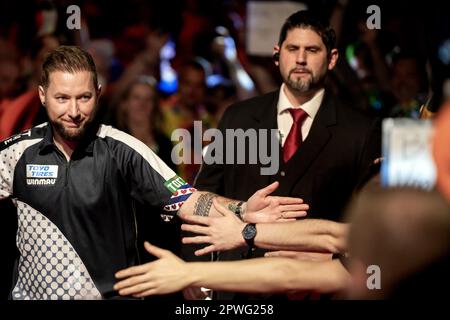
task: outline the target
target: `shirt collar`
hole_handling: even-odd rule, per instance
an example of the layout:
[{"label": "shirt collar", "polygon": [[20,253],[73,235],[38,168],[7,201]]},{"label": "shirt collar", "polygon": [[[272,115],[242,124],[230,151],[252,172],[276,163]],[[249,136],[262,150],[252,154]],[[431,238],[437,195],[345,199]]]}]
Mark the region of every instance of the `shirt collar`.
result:
[{"label": "shirt collar", "polygon": [[278,114],[280,114],[286,111],[291,108],[302,108],[313,120],[317,113],[323,99],[325,90],[321,89],[308,101],[301,105],[296,106],[291,103],[287,97],[285,93],[285,85],[284,83],[281,85],[280,92],[277,106]]},{"label": "shirt collar", "polygon": [[[40,153],[48,152],[52,150],[56,150],[57,148],[53,140],[53,129],[50,123],[47,124],[47,129],[43,138],[38,147]],[[92,154],[93,152],[93,146],[95,139],[95,134],[93,137],[91,133],[87,138],[82,140],[77,147],[78,152],[83,151],[88,154]]]},{"label": "shirt collar", "polygon": [[40,143],[38,147],[39,151],[39,153],[41,153],[45,151],[51,150],[52,148],[56,148],[56,147],[53,141],[53,131],[52,127],[48,122],[47,124],[45,134],[42,141]]}]

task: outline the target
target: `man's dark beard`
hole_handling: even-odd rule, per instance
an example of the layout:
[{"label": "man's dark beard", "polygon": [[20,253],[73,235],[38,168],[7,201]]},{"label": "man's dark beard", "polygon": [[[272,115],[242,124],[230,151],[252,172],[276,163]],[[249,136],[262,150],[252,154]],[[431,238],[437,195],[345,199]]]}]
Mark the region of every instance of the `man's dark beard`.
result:
[{"label": "man's dark beard", "polygon": [[87,121],[89,122],[84,123],[83,127],[79,128],[76,132],[71,132],[65,129],[65,128],[61,122],[53,121],[49,120],[54,130],[64,139],[68,141],[75,142],[79,142],[85,135],[88,128],[92,123],[92,120]]},{"label": "man's dark beard", "polygon": [[49,116],[49,121],[52,126],[54,131],[56,132],[64,139],[71,142],[80,142],[83,138],[94,130],[95,132],[95,126],[98,126],[98,121],[97,117],[98,111],[98,104],[91,114],[90,119],[87,120],[82,127],[78,129],[76,135],[66,130],[61,122],[52,121]]}]

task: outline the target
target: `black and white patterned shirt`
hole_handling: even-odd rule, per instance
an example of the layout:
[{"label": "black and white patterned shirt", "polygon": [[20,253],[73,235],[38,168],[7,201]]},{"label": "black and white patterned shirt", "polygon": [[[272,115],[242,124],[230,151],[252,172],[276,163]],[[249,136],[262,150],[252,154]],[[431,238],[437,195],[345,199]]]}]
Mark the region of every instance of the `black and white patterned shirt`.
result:
[{"label": "black and white patterned shirt", "polygon": [[99,299],[108,298],[118,295],[112,288],[115,282],[114,273],[119,270],[139,263],[137,248],[137,227],[132,202],[137,201],[146,205],[163,208],[170,214],[176,214],[182,204],[195,190],[180,178],[143,143],[129,135],[109,126],[101,125],[96,133],[77,146],[69,162],[55,145],[51,126],[46,123],[0,142],[0,199],[11,197],[17,208],[18,228],[16,240],[20,255],[14,277],[15,284],[11,293],[12,299]]}]

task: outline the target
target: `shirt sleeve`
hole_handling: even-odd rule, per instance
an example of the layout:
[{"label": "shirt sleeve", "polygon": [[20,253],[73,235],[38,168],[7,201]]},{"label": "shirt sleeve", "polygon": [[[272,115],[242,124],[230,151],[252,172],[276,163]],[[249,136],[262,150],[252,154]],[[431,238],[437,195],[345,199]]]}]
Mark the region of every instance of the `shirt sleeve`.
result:
[{"label": "shirt sleeve", "polygon": [[120,142],[114,146],[114,156],[129,188],[131,192],[131,196],[142,203],[163,208],[167,213],[175,215],[184,203],[196,189],[188,184],[171,169],[149,148],[143,143],[130,135],[112,128],[111,137]]},{"label": "shirt sleeve", "polygon": [[8,140],[6,140],[0,143],[0,200],[8,197],[12,195],[13,190],[13,186],[14,174],[15,166],[22,153],[20,146],[13,145],[9,145]]},{"label": "shirt sleeve", "polygon": [[0,151],[0,200],[9,197],[12,193],[13,170],[10,165],[8,154],[5,150],[1,150],[3,151]]},{"label": "shirt sleeve", "polygon": [[0,200],[13,195],[13,185],[15,168],[18,162],[28,147],[32,146],[43,139],[39,135],[34,136],[31,129],[11,137],[1,142],[0,143]]}]

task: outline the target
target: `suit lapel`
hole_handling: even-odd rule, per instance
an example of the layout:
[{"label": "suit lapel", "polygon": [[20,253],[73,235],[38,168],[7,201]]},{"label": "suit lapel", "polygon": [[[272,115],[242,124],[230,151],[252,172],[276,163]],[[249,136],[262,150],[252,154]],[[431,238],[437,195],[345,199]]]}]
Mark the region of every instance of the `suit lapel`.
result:
[{"label": "suit lapel", "polygon": [[[284,164],[284,169],[292,179],[287,178],[286,182],[285,189],[290,191],[297,181],[302,178],[305,173],[327,144],[332,135],[330,128],[336,124],[336,105],[330,95],[326,93],[318,112],[314,120],[309,133],[307,137],[297,151],[288,162]],[[282,157],[280,161],[283,163]]]},{"label": "suit lapel", "polygon": [[254,120],[258,123],[258,128],[265,129],[277,129],[277,103],[279,95],[279,90],[274,92],[266,99],[265,99],[263,104],[258,108],[258,112],[255,112],[253,115]]},{"label": "suit lapel", "polygon": [[[254,128],[261,129],[274,129],[278,130],[277,121],[277,105],[279,94],[279,90],[270,95],[264,102],[253,116],[254,120],[258,123]],[[265,187],[274,181],[274,176],[266,175],[261,175],[260,170],[261,166],[258,166],[257,171],[258,169],[257,175],[260,175],[261,177],[257,182],[262,184],[258,187],[260,188]],[[271,150],[270,131],[267,134],[267,145],[266,150]],[[282,153],[279,143],[278,146],[279,150],[278,154]]]}]

